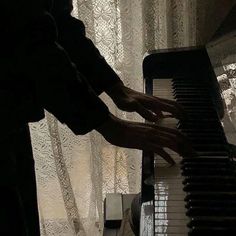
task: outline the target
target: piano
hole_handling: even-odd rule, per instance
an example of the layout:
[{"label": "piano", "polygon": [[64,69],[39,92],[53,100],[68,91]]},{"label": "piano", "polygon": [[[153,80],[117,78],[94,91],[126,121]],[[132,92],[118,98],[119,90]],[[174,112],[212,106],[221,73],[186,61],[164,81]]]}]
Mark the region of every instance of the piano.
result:
[{"label": "piano", "polygon": [[[141,225],[141,235],[155,235],[159,236],[170,235],[209,235],[214,231],[222,233],[236,232],[236,228],[231,229],[228,225],[232,226],[236,221],[231,219],[233,213],[236,218],[236,209],[232,208],[232,204],[236,204],[236,191],[233,195],[233,189],[236,190],[236,181],[234,165],[228,154],[227,146],[227,142],[220,119],[223,115],[223,105],[220,99],[220,94],[218,84],[212,70],[211,64],[205,48],[184,48],[175,50],[161,50],[150,53],[145,59],[143,64],[146,83],[146,92],[159,97],[175,100],[181,104],[187,113],[187,119],[179,121],[172,118],[164,120],[162,125],[178,129],[186,135],[191,142],[199,157],[181,157],[174,153],[169,151],[177,164],[171,167],[161,157],[145,153],[143,155],[143,160],[144,166],[149,166],[149,168],[143,168],[142,201],[141,215],[144,216],[142,212],[150,212],[150,215],[144,217],[144,221],[148,222]],[[154,224],[154,229],[150,226]]]},{"label": "piano", "polygon": [[209,57],[206,47],[190,47],[186,48],[155,50],[148,53],[143,62],[143,71],[146,93],[163,98],[175,100],[182,105],[187,114],[186,119],[180,121],[173,118],[169,118],[159,121],[159,125],[176,128],[188,137],[197,153],[197,157],[180,156],[171,150],[167,150],[175,161],[177,165],[171,166],[159,156],[152,153],[143,152],[142,171],[142,191],[133,201],[131,209],[131,224],[135,235],[146,236],[171,236],[236,235],[236,166],[233,157],[229,151],[228,144],[221,121],[224,115],[224,104],[221,97],[220,88]]}]

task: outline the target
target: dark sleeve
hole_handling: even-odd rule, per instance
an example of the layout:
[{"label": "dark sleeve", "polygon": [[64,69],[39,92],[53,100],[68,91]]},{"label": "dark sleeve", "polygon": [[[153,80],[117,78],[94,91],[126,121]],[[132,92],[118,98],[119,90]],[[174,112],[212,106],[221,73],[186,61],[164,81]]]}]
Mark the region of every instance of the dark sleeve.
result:
[{"label": "dark sleeve", "polygon": [[117,83],[122,83],[119,77],[109,65],[90,39],[86,38],[85,29],[83,22],[71,16],[68,15],[64,17],[62,15],[61,18],[56,20],[57,25],[58,29],[58,34],[59,42],[68,53],[72,60],[76,65],[79,71],[84,74],[87,80],[96,93],[99,94],[107,90]]},{"label": "dark sleeve", "polygon": [[19,63],[22,72],[29,80],[33,81],[37,95],[39,101],[44,108],[56,116],[62,123],[66,123],[69,128],[76,134],[85,134],[105,122],[108,117],[109,112],[106,106],[97,96],[78,73],[75,67],[66,53],[55,41],[56,37],[55,26],[52,19],[48,14],[32,25],[33,29],[30,30],[31,34],[22,51],[19,58]]}]

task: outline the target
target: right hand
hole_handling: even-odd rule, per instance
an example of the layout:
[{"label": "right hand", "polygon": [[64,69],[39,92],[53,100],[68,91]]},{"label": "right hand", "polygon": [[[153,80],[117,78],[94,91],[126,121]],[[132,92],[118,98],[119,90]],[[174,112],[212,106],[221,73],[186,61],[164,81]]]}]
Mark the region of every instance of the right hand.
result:
[{"label": "right hand", "polygon": [[153,152],[159,155],[169,163],[174,164],[175,162],[171,157],[163,148],[168,148],[176,152],[182,156],[195,156],[195,153],[185,136],[178,131],[177,130],[159,126],[155,124],[151,124],[143,123],[133,122],[122,120],[110,114],[108,120],[102,125],[96,129],[100,133],[101,133],[106,140],[110,143],[114,145],[126,148],[130,148]]},{"label": "right hand", "polygon": [[[106,92],[112,99],[119,109],[129,112],[136,112],[145,119],[151,122],[157,122],[161,118],[170,117],[174,117],[178,119],[183,119],[186,115],[184,110],[182,106],[175,101],[169,100],[146,94],[136,91],[123,85],[123,83],[117,83],[112,87],[108,90]],[[169,113],[168,115],[163,115],[163,111]]]}]

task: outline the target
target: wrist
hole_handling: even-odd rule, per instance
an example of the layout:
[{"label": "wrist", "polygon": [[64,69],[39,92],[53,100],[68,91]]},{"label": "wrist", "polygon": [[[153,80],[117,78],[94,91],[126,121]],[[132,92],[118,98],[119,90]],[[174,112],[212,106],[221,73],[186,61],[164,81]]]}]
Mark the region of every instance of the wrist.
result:
[{"label": "wrist", "polygon": [[129,134],[128,128],[130,127],[126,125],[130,123],[129,122],[122,120],[111,114],[109,114],[109,116],[110,118],[104,123],[96,129],[110,144],[122,147],[126,147],[128,143],[127,138],[127,131]]},{"label": "wrist", "polygon": [[97,131],[104,136],[105,136],[110,132],[112,127],[114,127],[114,125],[116,122],[117,119],[119,119],[112,114],[110,113],[109,112],[108,117],[105,121],[104,123],[103,123],[95,129]]},{"label": "wrist", "polygon": [[119,81],[117,82],[110,87],[105,91],[107,94],[109,96],[113,99],[116,95],[116,94],[121,92],[125,87],[124,83],[121,81]]}]

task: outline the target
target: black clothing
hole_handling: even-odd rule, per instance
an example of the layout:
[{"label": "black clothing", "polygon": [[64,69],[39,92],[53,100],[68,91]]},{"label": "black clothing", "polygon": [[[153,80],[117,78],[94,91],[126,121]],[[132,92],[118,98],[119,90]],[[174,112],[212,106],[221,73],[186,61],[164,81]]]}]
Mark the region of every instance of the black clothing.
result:
[{"label": "black clothing", "polygon": [[[55,30],[52,18],[47,13],[40,20],[36,29],[31,29],[32,35],[25,43],[23,47],[23,52],[17,54],[20,56],[16,64],[17,65],[16,74],[32,83],[32,87],[37,95],[39,103],[47,110],[54,114],[62,123],[66,123],[71,130],[76,134],[84,134],[97,127],[107,119],[108,115],[108,109],[90,88],[84,79],[80,76],[64,50],[55,42]],[[39,37],[38,34],[39,30],[41,31]]]},{"label": "black clothing", "polygon": [[93,89],[98,95],[103,92],[106,91],[114,85],[122,82],[118,76],[101,55],[99,51],[95,46],[91,40],[86,37],[85,27],[83,22],[71,16],[72,6],[72,0],[54,0],[53,3],[51,12],[55,19],[58,31],[58,41],[62,47],[66,50],[74,64],[75,64],[77,68],[86,78],[89,83]]},{"label": "black clothing", "polygon": [[98,95],[107,90],[117,83],[123,83],[118,76],[102,56],[91,40],[86,37],[85,28],[83,22],[73,17],[68,13],[61,15],[55,18],[58,30],[58,41],[68,53],[71,59],[76,66],[79,71],[84,75],[86,79],[93,89]]},{"label": "black clothing", "polygon": [[46,1],[48,5],[50,2],[51,7],[50,11],[54,17],[59,16],[62,14],[70,14],[73,9],[73,5],[72,0],[45,0],[45,3]]},{"label": "black clothing", "polygon": [[37,121],[44,117],[43,108],[53,113],[61,122],[66,123],[75,134],[85,134],[105,122],[108,117],[109,112],[107,108],[92,90],[84,79],[77,71],[64,50],[56,43],[57,33],[53,18],[42,10],[40,1],[24,0],[0,0],[0,9],[4,12],[0,16],[0,27],[1,35],[0,42],[2,46],[0,66],[0,107],[2,112],[0,118],[1,129],[0,146],[1,150],[0,159],[0,187],[1,191],[0,198],[3,205],[0,211],[0,235],[40,236],[36,192],[36,188],[33,159],[29,133],[26,127],[28,121]]},{"label": "black clothing", "polygon": [[10,137],[4,140],[4,142],[0,142],[1,149],[0,162],[0,200],[2,204],[0,212],[0,235],[9,236],[15,235],[20,236],[40,236],[39,227],[39,220],[37,204],[36,184],[34,167],[34,163],[28,126],[24,125]]},{"label": "black clothing", "polygon": [[[32,96],[34,99],[34,104],[37,104],[37,110],[35,106],[25,108],[30,117],[25,117],[25,123],[29,121],[37,121],[43,117],[42,108],[44,108],[55,115],[62,123],[66,123],[71,130],[76,134],[84,134],[97,127],[107,119],[108,115],[108,110],[104,103],[98,98],[87,83],[77,71],[66,53],[56,42],[56,37],[57,33],[54,21],[49,14],[41,14],[41,16],[31,22],[27,29],[27,33],[18,45],[15,46],[13,58],[11,58],[8,73],[5,80],[9,90],[14,90],[10,87],[22,88],[16,95],[13,91],[14,100],[21,101],[22,96],[26,98],[20,108],[24,107],[28,100],[28,105],[32,104]],[[16,116],[23,120],[24,112],[20,113],[17,111],[18,107],[12,116],[12,121]],[[11,124],[4,126],[8,128],[11,127]]]},{"label": "black clothing", "polygon": [[[105,122],[108,117],[109,111],[93,91],[99,94],[115,84],[122,82],[100,54],[92,42],[86,37],[83,23],[69,15],[73,6],[71,0],[56,0],[52,6],[53,0],[0,0],[0,7],[2,13],[0,17],[1,45],[2,45],[0,69],[1,73],[0,78],[1,85],[0,92],[0,105],[2,112],[0,117],[1,131],[0,145],[2,153],[0,157],[0,187],[4,194],[0,194],[1,200],[4,204],[0,212],[0,235],[39,236],[39,222],[37,206],[36,185],[34,170],[34,165],[28,128],[26,123],[41,120],[44,116],[44,108],[53,113],[61,122],[66,124],[76,134],[85,134]],[[57,31],[53,18],[43,10],[52,10],[58,26]],[[69,56],[57,42],[57,35],[59,35],[58,41],[68,52]],[[86,78],[79,73],[70,59],[75,63],[77,68]]]}]

